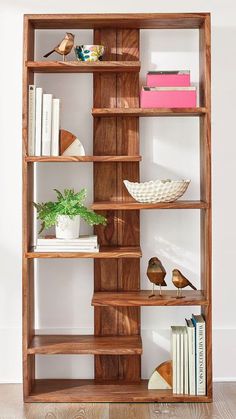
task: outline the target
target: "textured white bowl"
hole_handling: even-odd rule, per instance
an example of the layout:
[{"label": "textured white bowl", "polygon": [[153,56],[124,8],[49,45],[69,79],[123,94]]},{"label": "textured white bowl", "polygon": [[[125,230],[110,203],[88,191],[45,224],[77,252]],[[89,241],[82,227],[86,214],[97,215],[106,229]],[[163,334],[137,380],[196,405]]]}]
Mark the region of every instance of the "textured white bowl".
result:
[{"label": "textured white bowl", "polygon": [[127,180],[124,180],[124,183],[128,191],[133,198],[137,201],[143,203],[171,202],[176,200],[183,195],[187,188],[191,180],[168,180],[159,180],[140,183],[135,182],[131,182]]}]

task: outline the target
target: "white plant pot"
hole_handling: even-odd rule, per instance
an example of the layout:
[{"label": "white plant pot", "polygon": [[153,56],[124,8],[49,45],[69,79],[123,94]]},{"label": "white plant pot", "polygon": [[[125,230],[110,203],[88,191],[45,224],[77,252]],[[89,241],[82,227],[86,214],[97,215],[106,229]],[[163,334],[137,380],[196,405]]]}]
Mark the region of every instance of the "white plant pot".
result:
[{"label": "white plant pot", "polygon": [[63,239],[75,239],[79,237],[80,223],[80,216],[78,215],[72,218],[66,215],[58,215],[57,220],[56,227],[55,225],[56,234],[56,238]]}]

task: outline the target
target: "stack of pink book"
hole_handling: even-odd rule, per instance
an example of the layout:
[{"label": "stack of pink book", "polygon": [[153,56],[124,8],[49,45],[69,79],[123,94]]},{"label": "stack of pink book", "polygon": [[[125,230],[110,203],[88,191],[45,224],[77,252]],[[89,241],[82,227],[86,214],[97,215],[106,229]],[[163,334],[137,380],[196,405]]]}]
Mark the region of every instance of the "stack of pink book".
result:
[{"label": "stack of pink book", "polygon": [[146,86],[142,88],[141,92],[140,103],[141,108],[179,108],[196,107],[196,87],[191,86],[190,79],[190,71],[151,71],[147,73],[147,81]]}]

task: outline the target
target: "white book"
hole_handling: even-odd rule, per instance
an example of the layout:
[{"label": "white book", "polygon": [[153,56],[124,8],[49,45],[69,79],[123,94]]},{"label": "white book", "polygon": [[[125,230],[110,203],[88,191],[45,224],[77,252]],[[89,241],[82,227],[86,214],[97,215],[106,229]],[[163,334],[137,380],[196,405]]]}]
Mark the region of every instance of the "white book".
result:
[{"label": "white book", "polygon": [[187,328],[188,340],[188,357],[189,377],[189,394],[191,395],[195,395],[196,393],[196,381],[195,360],[195,329],[193,323],[191,319],[186,319]]},{"label": "white book", "polygon": [[180,327],[180,362],[180,394],[184,394],[184,333],[182,327]]},{"label": "white book", "polygon": [[30,156],[34,156],[35,152],[35,92],[36,88],[35,85],[29,85],[28,96],[28,155]]},{"label": "white book", "polygon": [[180,334],[179,327],[177,327],[176,332],[176,383],[177,389],[176,393],[179,394],[180,394],[181,390],[181,370],[180,366],[181,362],[181,356],[180,347],[181,349],[180,340]]},{"label": "white book", "polygon": [[36,113],[35,122],[35,155],[37,156],[41,156],[42,148],[42,103],[43,89],[37,86],[36,91],[36,106],[35,115]]},{"label": "white book", "polygon": [[43,237],[39,237],[37,240],[37,245],[52,246],[61,246],[70,245],[74,246],[79,245],[97,245],[97,237],[96,235],[88,236],[80,236],[79,238],[73,239],[59,239],[55,238],[55,236],[48,235],[47,237],[47,235]]},{"label": "white book", "polygon": [[205,330],[205,321],[202,315],[192,315],[192,320],[195,327],[196,350],[196,395],[206,395],[206,351],[205,347],[206,343]]},{"label": "white book", "polygon": [[35,252],[72,252],[77,253],[75,252],[82,253],[84,252],[89,253],[95,253],[99,252],[99,246],[93,247],[85,247],[81,248],[75,247],[50,247],[50,248],[42,246],[35,246]]},{"label": "white book", "polygon": [[189,376],[188,359],[188,354],[189,350],[188,345],[188,334],[186,328],[185,329],[183,334],[184,342],[184,394],[189,394]]},{"label": "white book", "polygon": [[177,392],[177,343],[176,326],[171,326],[172,332],[172,368],[173,386],[173,393],[176,394]]},{"label": "white book", "polygon": [[52,94],[43,94],[43,108],[42,129],[42,155],[45,156],[50,156],[51,150],[51,141],[52,121]]},{"label": "white book", "polygon": [[60,119],[60,99],[54,98],[52,101],[52,133],[51,138],[52,136],[51,145],[51,155],[54,156],[59,156],[59,139]]}]

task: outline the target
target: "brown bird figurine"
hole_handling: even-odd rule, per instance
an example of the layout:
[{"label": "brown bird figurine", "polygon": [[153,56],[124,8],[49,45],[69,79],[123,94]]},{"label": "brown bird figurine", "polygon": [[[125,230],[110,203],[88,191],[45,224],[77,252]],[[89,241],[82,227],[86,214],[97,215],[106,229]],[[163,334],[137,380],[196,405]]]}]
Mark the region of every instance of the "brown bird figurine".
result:
[{"label": "brown bird figurine", "polygon": [[177,298],[184,298],[184,296],[182,296],[182,289],[188,286],[190,286],[193,290],[197,290],[197,288],[181,273],[178,269],[174,269],[172,272],[172,281],[175,286],[176,288],[177,286]]},{"label": "brown bird figurine", "polygon": [[56,47],[46,54],[43,56],[46,58],[54,52],[56,52],[61,55],[63,56],[63,61],[65,61],[65,56],[69,54],[71,51],[73,47],[74,43],[74,35],[71,33],[66,33],[65,37],[64,38]]},{"label": "brown bird figurine", "polygon": [[167,285],[164,279],[166,275],[166,272],[161,262],[157,257],[154,257],[149,260],[147,272],[148,279],[153,283],[153,287],[152,294],[148,297],[150,298],[154,296],[155,296],[154,291],[154,285],[159,285],[159,294],[161,297],[162,293],[161,287],[163,286],[167,286]]}]

